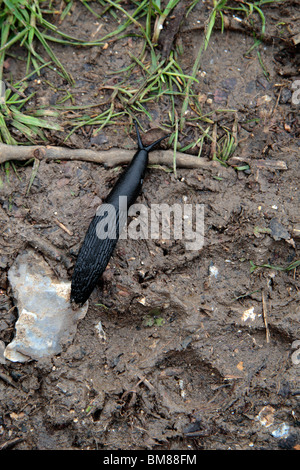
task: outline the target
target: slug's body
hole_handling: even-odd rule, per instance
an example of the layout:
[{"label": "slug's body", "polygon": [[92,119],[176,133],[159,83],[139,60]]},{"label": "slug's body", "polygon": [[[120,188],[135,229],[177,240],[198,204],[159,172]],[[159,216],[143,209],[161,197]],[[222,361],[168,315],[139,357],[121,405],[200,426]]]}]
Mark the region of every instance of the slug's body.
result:
[{"label": "slug's body", "polygon": [[[127,213],[128,209],[135,201],[140,192],[148,162],[148,154],[153,148],[157,144],[167,136],[163,137],[147,147],[143,147],[136,122],[135,124],[137,133],[139,150],[135,154],[130,164],[120,177],[103,204],[98,210],[91,223],[86,234],[84,241],[79,253],[72,278],[71,289],[71,302],[80,305],[84,304],[91,294],[95,287],[100,277],[106,268],[116,245],[123,226],[127,219]],[[121,203],[126,199],[126,204]],[[106,237],[102,237],[105,232]]]}]

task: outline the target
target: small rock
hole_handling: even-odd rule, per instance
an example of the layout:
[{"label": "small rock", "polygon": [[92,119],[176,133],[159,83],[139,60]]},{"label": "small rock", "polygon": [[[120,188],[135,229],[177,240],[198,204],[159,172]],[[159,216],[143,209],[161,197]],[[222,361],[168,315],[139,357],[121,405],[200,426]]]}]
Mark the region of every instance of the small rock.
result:
[{"label": "small rock", "polygon": [[217,278],[219,274],[219,271],[217,267],[211,263],[209,267],[209,273],[210,277],[212,277]]},{"label": "small rock", "polygon": [[274,421],[274,416],[275,410],[272,406],[268,405],[266,405],[266,406],[262,408],[258,415],[257,414],[256,418],[263,426],[268,427],[272,425]]},{"label": "small rock", "polygon": [[276,438],[287,438],[290,432],[290,428],[288,424],[284,423],[281,423],[276,429],[271,432],[272,436]]},{"label": "small rock", "polygon": [[52,270],[43,258],[32,250],[27,250],[18,256],[8,273],[8,278],[11,285],[18,310],[19,317],[15,325],[16,331],[15,338],[7,346],[3,355],[12,362],[25,362],[32,359],[37,360],[41,358],[50,357],[60,353],[64,347],[71,344],[76,333],[78,320],[84,318],[88,307],[87,302],[83,307],[73,310],[69,300],[71,285],[70,281],[58,280]]},{"label": "small rock", "polygon": [[95,326],[97,333],[101,341],[105,342],[106,340],[106,334],[103,328],[102,323],[100,320]]},{"label": "small rock", "polygon": [[288,240],[292,237],[290,235],[289,233],[278,220],[277,218],[273,218],[270,222],[269,227],[270,228],[272,237],[273,237],[276,241],[281,239]]},{"label": "small rock", "polygon": [[291,101],[292,95],[292,93],[290,89],[288,88],[283,88],[280,97],[280,101],[279,99],[280,104],[285,104]]},{"label": "small rock", "polygon": [[101,133],[99,134],[94,135],[96,136],[91,137],[90,142],[91,145],[101,145],[108,142],[108,140],[105,134],[101,134]]}]

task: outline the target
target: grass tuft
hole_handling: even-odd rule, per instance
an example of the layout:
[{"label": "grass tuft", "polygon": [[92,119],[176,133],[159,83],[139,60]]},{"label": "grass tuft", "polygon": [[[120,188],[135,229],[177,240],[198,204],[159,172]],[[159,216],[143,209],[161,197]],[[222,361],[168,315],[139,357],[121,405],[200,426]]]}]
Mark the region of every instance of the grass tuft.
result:
[{"label": "grass tuft", "polygon": [[[174,161],[173,170],[176,175],[176,155],[181,136],[185,133],[187,125],[192,124],[199,131],[196,141],[179,150],[198,149],[200,158],[205,141],[211,145],[211,158],[219,160],[224,165],[233,154],[238,144],[236,110],[224,109],[204,114],[198,102],[194,89],[202,59],[212,37],[217,19],[221,21],[221,32],[224,28],[225,14],[236,13],[251,21],[255,14],[260,22],[260,34],[255,37],[252,50],[256,49],[258,58],[266,76],[268,75],[259,52],[259,46],[266,32],[266,20],[263,6],[283,0],[266,0],[248,1],[210,0],[211,10],[205,26],[205,34],[197,52],[197,56],[191,71],[184,71],[181,65],[181,50],[179,45],[174,44],[167,57],[163,57],[158,45],[162,29],[181,0],[152,0],[130,1],[116,0],[80,1],[84,8],[98,20],[108,14],[116,27],[97,41],[86,41],[81,38],[75,38],[63,32],[63,22],[79,6],[75,0],[63,1],[57,11],[51,1],[29,0],[0,0],[0,84],[3,79],[3,66],[6,55],[10,53],[12,46],[19,45],[25,51],[26,77],[16,84],[9,83],[5,93],[0,95],[0,141],[16,145],[18,135],[30,143],[47,142],[46,131],[65,131],[67,141],[72,134],[90,125],[94,136],[107,126],[132,123],[132,119],[144,116],[151,121],[151,105],[162,105],[166,110],[163,128],[172,133],[169,141],[174,147]],[[76,100],[71,90],[64,90],[64,95],[52,110],[26,110],[27,103],[33,95],[26,96],[26,80],[35,72],[38,76],[43,67],[52,67],[72,88],[73,78],[55,54],[51,45],[58,43],[67,46],[104,46],[125,37],[136,38],[139,42],[139,53],[130,53],[131,64],[121,70],[115,70],[108,73],[117,76],[116,82],[108,82],[100,88],[107,96],[106,102],[84,107],[76,105]],[[232,127],[220,125],[216,117],[221,113],[228,116],[234,112],[234,120]],[[186,7],[186,17],[196,7],[200,0],[191,0]],[[65,119],[63,128],[57,123],[63,109]],[[52,17],[58,18],[59,28],[48,20]],[[48,60],[40,55],[41,46]]]}]

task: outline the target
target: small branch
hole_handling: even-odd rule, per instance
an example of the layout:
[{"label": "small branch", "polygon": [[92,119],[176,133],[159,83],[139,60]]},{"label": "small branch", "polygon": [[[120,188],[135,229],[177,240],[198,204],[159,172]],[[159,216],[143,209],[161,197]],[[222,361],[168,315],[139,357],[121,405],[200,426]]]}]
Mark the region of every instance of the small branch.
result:
[{"label": "small branch", "polygon": [[10,449],[16,445],[24,441],[24,439],[22,438],[15,438],[1,444],[0,447],[0,451]]},{"label": "small branch", "polygon": [[1,379],[6,383],[19,390],[19,387],[13,382],[11,378],[6,375],[7,374],[0,373],[0,379]]},{"label": "small branch", "polygon": [[262,291],[262,301],[263,313],[263,317],[266,333],[266,342],[269,343],[270,341],[270,334],[268,324],[268,315],[267,304],[264,291]]},{"label": "small branch", "polygon": [[3,79],[4,82],[6,87],[13,91],[15,93],[19,95],[20,97],[25,98],[26,98],[26,94],[17,89],[10,84],[7,80]]},{"label": "small branch", "polygon": [[[41,146],[33,146],[9,145],[0,143],[0,164],[11,160],[26,161],[32,158],[42,160],[72,160],[87,161],[102,164],[107,167],[111,167],[129,163],[133,156],[135,150],[128,150],[116,148],[102,151],[96,151],[88,149],[72,149],[63,147]],[[221,166],[218,162],[209,160],[204,158],[199,158],[192,155],[176,152],[176,166],[183,168],[196,168],[212,169]],[[174,155],[173,150],[155,150],[149,154],[149,164],[164,165],[173,168],[173,163]]]},{"label": "small branch", "polygon": [[[134,150],[128,150],[116,148],[112,148],[108,150],[97,151],[89,149],[74,149],[62,147],[42,146],[32,146],[10,145],[0,143],[0,164],[10,160],[21,161],[27,161],[33,158],[36,162],[40,160],[52,161],[59,160],[84,161],[101,164],[108,168],[129,163],[134,155]],[[199,169],[206,169],[211,170],[221,168],[221,164],[217,161],[180,152],[176,152],[176,168]],[[269,170],[288,170],[285,161],[273,160],[252,159],[249,155],[248,159],[244,157],[242,159],[238,156],[233,156],[226,162],[231,166],[238,166],[245,162],[251,167]],[[160,165],[174,168],[174,150],[153,150],[149,156],[149,165]],[[211,149],[214,150],[214,142]]]}]

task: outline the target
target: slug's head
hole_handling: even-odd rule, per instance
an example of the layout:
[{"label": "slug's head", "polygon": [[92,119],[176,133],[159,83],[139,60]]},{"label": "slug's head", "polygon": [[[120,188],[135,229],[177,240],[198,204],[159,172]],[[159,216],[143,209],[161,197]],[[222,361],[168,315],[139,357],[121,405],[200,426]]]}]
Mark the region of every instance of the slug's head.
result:
[{"label": "slug's head", "polygon": [[137,123],[134,119],[134,121],[135,126],[136,130],[138,143],[139,150],[144,150],[148,152],[149,152],[160,142],[168,137],[169,137],[170,134],[167,135],[159,139],[148,146],[146,148],[143,144],[140,135]]}]

